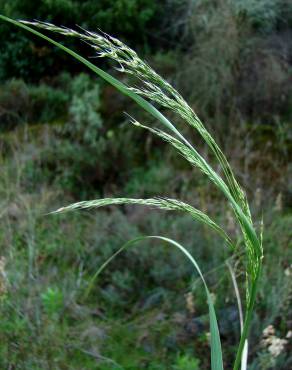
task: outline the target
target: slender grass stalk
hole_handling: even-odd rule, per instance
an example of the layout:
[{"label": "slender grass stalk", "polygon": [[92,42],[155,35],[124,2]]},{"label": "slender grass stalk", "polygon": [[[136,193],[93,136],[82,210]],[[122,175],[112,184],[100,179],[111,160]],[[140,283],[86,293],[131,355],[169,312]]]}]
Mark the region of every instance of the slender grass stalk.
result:
[{"label": "slender grass stalk", "polygon": [[[236,278],[235,273],[229,261],[227,259],[226,264],[230,273],[234,289],[237,302],[238,306],[239,317],[241,334],[242,334],[243,328],[243,312],[241,299],[239,289]],[[241,370],[246,370],[247,368],[248,347],[248,341],[246,338],[242,355],[241,362]]]},{"label": "slender grass stalk", "polygon": [[[195,113],[178,92],[146,63],[140,59],[134,51],[117,39],[102,33],[99,34],[87,31],[78,32],[74,30],[42,22],[15,21],[0,15],[0,19],[11,23],[26,30],[56,46],[83,64],[116,88],[123,94],[134,100],[139,106],[159,121],[163,126],[163,130],[142,125],[133,119],[134,125],[149,131],[167,142],[193,166],[199,169],[215,186],[227,199],[241,228],[243,241],[246,253],[246,307],[240,342],[237,351],[233,369],[238,370],[242,359],[242,355],[250,327],[256,296],[257,287],[261,271],[263,254],[262,241],[262,235],[258,236],[254,228],[249,206],[245,195],[234,175],[231,167],[221,149]],[[207,215],[188,204],[177,200],[159,197],[147,199],[134,199],[130,198],[102,199],[84,202],[79,202],[60,209],[56,211],[58,213],[76,209],[98,207],[114,204],[136,204],[149,206],[166,210],[177,210],[185,212],[198,221],[203,222],[216,231],[223,237],[227,244],[233,247],[231,239],[226,232]],[[118,63],[120,71],[134,76],[141,82],[142,86],[127,86],[70,49],[28,26],[29,24],[44,30],[59,33],[63,35],[78,38],[90,44],[100,57],[106,57]],[[150,103],[151,101],[178,114],[189,125],[196,130],[207,144],[222,169],[224,176],[224,180],[183,135],[175,125]],[[168,242],[181,250],[193,264],[203,281],[208,298],[210,324],[211,332],[211,362],[212,370],[223,370],[223,365],[221,347],[216,317],[214,308],[209,299],[208,289],[202,274],[196,263],[186,249],[176,242],[164,237],[154,237]],[[123,246],[112,258],[125,249]],[[143,237],[138,240],[146,239]],[[103,266],[107,265],[107,261]]]}]

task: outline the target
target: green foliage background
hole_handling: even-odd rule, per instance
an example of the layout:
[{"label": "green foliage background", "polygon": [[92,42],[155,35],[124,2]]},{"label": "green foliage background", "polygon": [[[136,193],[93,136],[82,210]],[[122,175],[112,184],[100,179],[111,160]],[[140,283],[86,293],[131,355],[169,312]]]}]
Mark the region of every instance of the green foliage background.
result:
[{"label": "green foliage background", "polygon": [[[132,129],[122,111],[126,111],[143,123],[156,124],[126,99],[58,51],[28,35],[1,23],[0,28],[0,160],[1,164],[0,195],[1,206],[0,245],[0,368],[30,369],[170,369],[181,370],[209,368],[206,302],[200,285],[190,269],[176,253],[149,243],[137,253],[134,249],[118,259],[105,273],[86,301],[82,300],[84,290],[97,268],[124,242],[139,235],[156,234],[168,235],[186,245],[199,261],[215,296],[227,370],[231,364],[239,333],[235,299],[230,278],[224,262],[227,256],[216,237],[187,217],[137,209],[133,206],[60,216],[43,214],[76,200],[108,196],[151,197],[157,195],[179,197],[206,211],[220,223],[225,224],[235,239],[238,233],[222,200],[210,185],[161,142],[147,134]],[[261,343],[263,328],[274,324],[277,337],[285,339],[291,323],[291,191],[289,187],[291,148],[291,34],[292,14],[290,2],[285,0],[195,0],[107,0],[97,1],[45,0],[37,2],[26,0],[0,1],[0,12],[13,18],[38,19],[72,27],[76,25],[92,30],[100,29],[126,41],[160,73],[176,86],[203,119],[226,153],[247,193],[259,221],[263,215],[265,226],[265,266],[251,336],[250,369],[291,369],[290,342],[276,359]],[[87,56],[94,56],[87,45],[67,40],[67,45]],[[204,153],[206,148],[193,134],[194,144]],[[97,59],[91,60],[107,69],[112,67]],[[194,308],[193,312],[187,297],[192,297]],[[238,280],[242,282],[242,271],[238,270]]]}]

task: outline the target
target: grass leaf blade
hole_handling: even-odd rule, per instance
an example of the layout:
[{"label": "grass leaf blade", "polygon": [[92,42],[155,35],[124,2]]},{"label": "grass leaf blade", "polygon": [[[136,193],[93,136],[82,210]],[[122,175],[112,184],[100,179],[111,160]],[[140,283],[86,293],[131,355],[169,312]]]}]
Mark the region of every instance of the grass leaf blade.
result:
[{"label": "grass leaf blade", "polygon": [[94,283],[98,277],[102,272],[109,264],[112,260],[124,251],[138,242],[145,240],[154,239],[160,240],[165,242],[175,247],[183,253],[192,264],[199,275],[203,283],[206,292],[208,305],[209,309],[210,331],[211,337],[211,370],[223,370],[223,364],[222,351],[220,337],[216,315],[214,305],[207,285],[203,275],[200,268],[196,261],[186,248],[185,248],[180,244],[172,239],[160,236],[144,236],[142,237],[138,237],[127,242],[102,265],[95,274],[91,280],[89,286],[86,291],[85,296],[86,297],[91,289]]}]

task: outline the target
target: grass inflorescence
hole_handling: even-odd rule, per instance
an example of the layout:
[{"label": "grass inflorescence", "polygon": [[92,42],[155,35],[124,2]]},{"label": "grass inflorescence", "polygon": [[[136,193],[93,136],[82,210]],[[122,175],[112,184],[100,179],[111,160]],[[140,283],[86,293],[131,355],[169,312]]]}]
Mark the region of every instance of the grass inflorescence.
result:
[{"label": "grass inflorescence", "polygon": [[[242,232],[242,243],[245,249],[246,257],[244,264],[246,271],[246,294],[244,316],[241,337],[234,364],[234,370],[238,370],[241,362],[242,369],[246,368],[247,354],[247,339],[261,270],[263,254],[262,243],[262,236],[255,229],[247,199],[232,170],[223,152],[196,114],[174,87],[159,75],[131,49],[119,40],[103,33],[96,33],[83,30],[79,31],[42,22],[15,21],[0,15],[2,19],[29,31],[55,45],[78,60],[115,87],[122,93],[131,98],[147,112],[159,121],[163,128],[153,128],[139,123],[133,120],[134,125],[149,131],[167,142],[183,157],[193,166],[199,169],[227,199]],[[176,210],[187,213],[196,220],[202,222],[218,232],[232,249],[239,248],[227,233],[205,213],[182,201],[163,197],[145,199],[121,198],[108,199],[108,198],[81,202],[58,209],[55,213],[60,213],[77,209],[100,207],[108,205],[129,204],[137,204],[171,211]],[[127,86],[73,51],[37,31],[30,26],[68,36],[77,38],[89,44],[97,53],[99,57],[108,58],[117,63],[119,71],[135,77],[140,85]],[[117,255],[127,247],[147,238],[155,238],[178,248],[190,261],[201,277],[205,285],[209,308],[211,339],[211,364],[213,370],[223,370],[223,364],[221,346],[214,306],[202,273],[194,259],[185,248],[171,239],[159,236],[137,238],[128,243],[118,251],[98,270],[98,274]],[[204,158],[174,124],[151,103],[162,108],[170,110],[178,115],[190,126],[196,130],[206,143],[223,173],[222,177]]]}]

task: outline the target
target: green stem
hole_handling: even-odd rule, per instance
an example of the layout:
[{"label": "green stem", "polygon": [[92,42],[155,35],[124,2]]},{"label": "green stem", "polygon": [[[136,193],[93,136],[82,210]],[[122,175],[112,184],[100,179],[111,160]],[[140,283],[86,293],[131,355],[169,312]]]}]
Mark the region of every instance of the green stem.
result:
[{"label": "green stem", "polygon": [[258,272],[258,273],[253,285],[252,285],[250,298],[245,319],[240,341],[237,351],[236,357],[234,365],[233,370],[239,370],[242,354],[246,339],[247,339],[250,327],[253,312],[255,301],[257,290],[259,277],[260,275],[261,265]]}]

